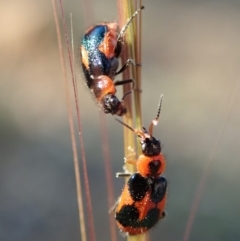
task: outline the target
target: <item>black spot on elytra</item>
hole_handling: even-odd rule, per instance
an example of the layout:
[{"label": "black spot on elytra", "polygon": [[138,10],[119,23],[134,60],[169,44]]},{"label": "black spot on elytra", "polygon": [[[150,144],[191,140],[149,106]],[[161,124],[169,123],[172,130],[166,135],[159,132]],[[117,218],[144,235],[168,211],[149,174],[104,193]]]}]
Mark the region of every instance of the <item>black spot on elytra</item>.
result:
[{"label": "black spot on elytra", "polygon": [[150,186],[149,187],[148,179],[143,177],[138,173],[133,173],[135,174],[132,174],[128,181],[127,186],[128,184],[128,189],[131,196],[134,201],[140,201],[143,199],[147,192]]},{"label": "black spot on elytra", "polygon": [[160,177],[153,179],[153,181],[151,185],[151,193],[150,197],[151,201],[157,204],[157,203],[161,202],[165,195],[166,195],[167,185],[167,180],[163,177],[160,176]]}]

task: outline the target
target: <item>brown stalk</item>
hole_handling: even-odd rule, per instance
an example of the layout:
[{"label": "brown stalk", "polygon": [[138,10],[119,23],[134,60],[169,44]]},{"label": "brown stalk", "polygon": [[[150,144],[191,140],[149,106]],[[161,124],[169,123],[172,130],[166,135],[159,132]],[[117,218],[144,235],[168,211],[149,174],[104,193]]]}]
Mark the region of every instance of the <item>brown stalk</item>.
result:
[{"label": "brown stalk", "polygon": [[68,55],[68,59],[69,61],[72,80],[72,82],[74,93],[75,104],[77,115],[78,124],[78,128],[80,144],[80,148],[82,156],[83,171],[84,177],[84,181],[86,197],[87,201],[86,200],[87,206],[87,211],[89,230],[89,240],[94,241],[96,240],[94,226],[93,218],[92,205],[90,191],[88,174],[87,169],[86,158],[84,149],[84,145],[82,133],[81,119],[79,105],[77,95],[76,81],[75,81],[73,68],[71,50],[70,52],[70,47],[69,40],[67,32],[65,18],[63,9],[62,2],[63,1],[59,0],[59,3],[61,11],[62,18],[65,37]]},{"label": "brown stalk", "polygon": [[70,99],[70,94],[69,90],[65,64],[64,59],[61,36],[60,31],[58,19],[57,15],[56,4],[55,0],[52,0],[53,11],[56,29],[60,56],[61,66],[64,78],[65,95],[67,106],[69,124],[70,130],[72,147],[73,155],[74,166],[76,183],[77,196],[80,227],[80,233],[81,239],[82,241],[86,241],[86,231],[84,215],[83,203],[81,185],[80,171],[79,166],[77,150],[76,139],[74,130],[73,117]]}]

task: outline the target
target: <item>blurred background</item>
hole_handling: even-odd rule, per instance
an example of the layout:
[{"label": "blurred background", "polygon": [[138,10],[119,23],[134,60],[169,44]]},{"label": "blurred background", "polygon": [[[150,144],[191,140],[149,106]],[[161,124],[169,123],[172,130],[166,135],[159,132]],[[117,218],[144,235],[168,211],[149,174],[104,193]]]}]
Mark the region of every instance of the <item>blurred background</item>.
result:
[{"label": "blurred background", "polygon": [[[143,121],[147,127],[155,114],[159,95],[164,94],[160,124],[154,129],[154,135],[160,138],[163,144],[163,151],[167,159],[167,169],[164,175],[169,181],[168,201],[166,208],[167,216],[151,232],[151,240],[183,240],[184,233],[191,207],[201,176],[209,162],[211,155],[215,152],[207,181],[189,240],[199,241],[206,240],[230,241],[240,240],[240,186],[240,161],[240,109],[240,78],[240,0],[183,1],[143,1],[146,8],[143,13],[143,61],[142,65],[143,81]],[[79,240],[79,225],[70,137],[61,69],[51,1],[0,1],[1,16],[0,59],[0,241],[41,241],[57,241]],[[99,111],[81,78],[81,67],[75,70],[78,74],[78,85],[83,131],[93,206],[93,211],[97,240],[110,240],[106,184],[101,142]],[[123,160],[122,126],[116,123],[112,116],[106,116],[109,148],[111,154],[112,174],[122,170]],[[80,39],[86,28],[82,1],[72,0],[63,2],[69,33],[70,29],[69,13],[73,13],[74,36],[77,58]],[[117,9],[115,1],[108,0],[96,1],[91,1],[92,11],[88,16],[93,21],[89,23],[117,20]],[[120,194],[124,184],[124,180],[114,178],[113,183],[116,200]],[[118,234],[119,241],[124,239]],[[121,96],[120,89],[117,96]]]}]

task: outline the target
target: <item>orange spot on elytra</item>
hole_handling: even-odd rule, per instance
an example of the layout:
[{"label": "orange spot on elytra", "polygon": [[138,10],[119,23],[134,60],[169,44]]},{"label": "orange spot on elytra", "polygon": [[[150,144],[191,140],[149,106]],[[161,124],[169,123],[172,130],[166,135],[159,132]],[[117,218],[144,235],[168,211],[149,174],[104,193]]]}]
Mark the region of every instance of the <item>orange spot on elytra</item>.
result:
[{"label": "orange spot on elytra", "polygon": [[80,51],[81,50],[82,59],[81,57],[83,65],[88,69],[89,68],[88,53],[82,44]]},{"label": "orange spot on elytra", "polygon": [[105,35],[105,36],[102,42],[99,46],[98,49],[103,53],[104,53],[107,58],[111,58],[114,57],[114,53],[117,43],[117,39],[116,32],[109,30]]}]

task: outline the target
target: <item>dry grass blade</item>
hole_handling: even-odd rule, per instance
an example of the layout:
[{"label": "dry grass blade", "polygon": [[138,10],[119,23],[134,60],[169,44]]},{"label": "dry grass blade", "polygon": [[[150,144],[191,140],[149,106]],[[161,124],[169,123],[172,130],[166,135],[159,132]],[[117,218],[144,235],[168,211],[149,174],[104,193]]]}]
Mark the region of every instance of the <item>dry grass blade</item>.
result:
[{"label": "dry grass blade", "polygon": [[70,48],[69,40],[67,32],[65,18],[63,9],[62,2],[63,1],[59,0],[62,18],[65,37],[68,55],[68,59],[69,61],[71,74],[74,93],[76,112],[77,112],[78,128],[80,143],[80,148],[82,156],[82,160],[84,177],[85,190],[87,202],[88,225],[89,225],[89,239],[92,241],[96,241],[95,232],[93,218],[92,205],[90,191],[88,174],[87,169],[86,159],[85,155],[83,138],[82,133],[81,119],[80,112],[77,95],[76,83],[75,81],[73,68],[72,59]]},{"label": "dry grass blade", "polygon": [[79,167],[77,149],[76,140],[75,136],[74,131],[73,117],[71,109],[70,96],[68,85],[66,70],[66,67],[64,61],[62,44],[60,31],[58,19],[57,17],[56,4],[55,0],[52,0],[53,10],[56,29],[58,41],[59,51],[61,63],[62,70],[64,78],[65,95],[66,97],[68,115],[71,137],[74,165],[76,184],[77,193],[78,207],[79,213],[80,229],[80,233],[82,241],[86,241],[86,232],[84,214],[83,203],[81,186],[80,171]]}]

